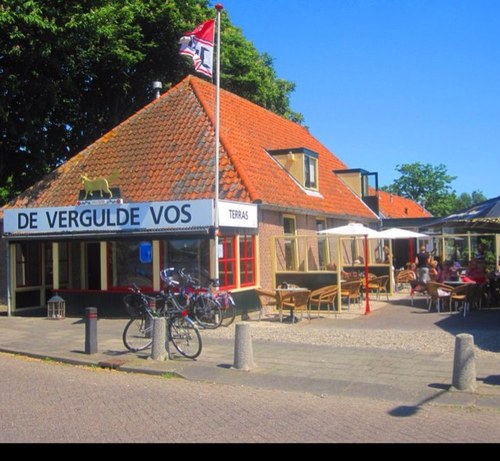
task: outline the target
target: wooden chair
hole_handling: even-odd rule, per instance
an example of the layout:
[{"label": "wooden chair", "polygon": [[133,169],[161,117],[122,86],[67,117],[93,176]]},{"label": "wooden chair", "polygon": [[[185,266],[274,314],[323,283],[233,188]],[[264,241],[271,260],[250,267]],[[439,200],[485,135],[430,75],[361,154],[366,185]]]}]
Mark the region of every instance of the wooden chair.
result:
[{"label": "wooden chair", "polygon": [[414,272],[413,271],[409,269],[405,269],[405,270],[398,271],[396,275],[396,285],[397,291],[401,291],[403,290],[406,285],[407,287],[410,292],[411,288],[411,282],[416,280],[416,276]]},{"label": "wooden chair", "polygon": [[414,303],[414,297],[416,293],[418,293],[427,297],[427,301],[429,299],[428,294],[427,284],[423,284],[415,279],[414,280],[410,280],[410,290],[411,304],[413,307]]},{"label": "wooden chair", "polygon": [[330,309],[330,305],[332,305],[332,310],[335,310],[334,302],[336,298],[338,289],[336,285],[329,285],[318,289],[311,292],[309,296],[309,309],[312,310],[313,305],[317,305],[318,315],[318,319],[320,316],[320,310],[322,305],[326,305],[329,314]]},{"label": "wooden chair", "polygon": [[440,312],[440,307],[443,302],[447,301],[450,307],[450,313],[451,311],[451,304],[450,299],[451,297],[452,287],[436,282],[428,282],[426,286],[429,298],[428,305],[428,309],[430,312],[433,305],[436,305],[437,312]]},{"label": "wooden chair", "polygon": [[356,301],[356,299],[358,303],[361,307],[361,293],[360,289],[361,285],[361,281],[359,280],[352,281],[341,283],[341,295],[342,299],[346,299],[348,304],[348,311],[350,311],[350,306],[351,300]]},{"label": "wooden chair", "polygon": [[291,318],[294,324],[296,317],[296,311],[307,311],[309,320],[311,320],[311,317],[309,307],[309,298],[311,291],[304,289],[303,291],[291,292],[284,294],[279,301],[280,321],[282,321],[282,309],[289,309]]},{"label": "wooden chair", "polygon": [[451,305],[460,302],[463,310],[464,318],[469,310],[470,303],[470,299],[473,291],[475,287],[473,284],[463,284],[465,285],[460,285],[452,289],[450,296],[450,312],[451,310]]},{"label": "wooden chair", "polygon": [[[263,288],[259,288],[255,290],[260,303],[259,322],[263,316],[272,314],[274,316],[274,311],[277,307],[277,299],[276,294],[274,291],[262,289]],[[269,310],[271,311],[269,314]]]},{"label": "wooden chair", "polygon": [[374,290],[376,293],[376,295],[377,301],[380,297],[380,293],[385,293],[388,301],[389,299],[387,285],[388,284],[389,276],[380,276],[373,279],[369,280],[368,286],[369,290]]}]

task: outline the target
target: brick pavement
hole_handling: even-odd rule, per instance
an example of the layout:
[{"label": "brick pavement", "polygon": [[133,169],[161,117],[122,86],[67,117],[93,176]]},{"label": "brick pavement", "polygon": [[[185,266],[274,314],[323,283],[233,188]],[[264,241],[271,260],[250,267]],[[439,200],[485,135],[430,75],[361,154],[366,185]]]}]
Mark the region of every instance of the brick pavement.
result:
[{"label": "brick pavement", "polygon": [[0,386],[0,442],[291,442],[497,442],[500,438],[500,412],[496,409],[465,409],[455,405],[407,405],[374,398],[357,398],[335,395],[320,396],[305,392],[197,382],[73,366],[0,354],[1,377]]},{"label": "brick pavement", "polygon": [[[253,342],[255,360],[258,366],[249,373],[232,370],[234,347],[233,340],[204,335],[204,351],[196,362],[180,358],[165,362],[146,360],[148,353],[132,354],[125,351],[120,339],[126,320],[99,319],[98,323],[99,353],[94,355],[84,355],[84,324],[81,319],[69,318],[58,320],[49,320],[44,318],[0,317],[0,350],[39,357],[48,357],[72,363],[94,365],[107,362],[124,371],[160,374],[171,372],[195,381],[249,386],[261,389],[306,392],[321,396],[328,396],[382,399],[410,407],[423,404],[464,405],[471,407],[500,408],[500,354],[481,355],[477,359],[478,390],[474,393],[448,392],[451,379],[453,358],[450,352],[428,352],[408,351],[386,348],[354,347],[305,344],[272,341],[273,337]],[[383,302],[371,316],[348,320],[327,319],[284,326],[307,332],[309,328],[339,331],[388,328],[406,331],[411,335],[430,330],[449,330],[451,342],[454,334],[468,328],[471,332],[490,327],[492,335],[498,335],[497,322],[500,312],[469,316],[465,323],[460,317],[440,314],[417,315],[421,312]]]}]

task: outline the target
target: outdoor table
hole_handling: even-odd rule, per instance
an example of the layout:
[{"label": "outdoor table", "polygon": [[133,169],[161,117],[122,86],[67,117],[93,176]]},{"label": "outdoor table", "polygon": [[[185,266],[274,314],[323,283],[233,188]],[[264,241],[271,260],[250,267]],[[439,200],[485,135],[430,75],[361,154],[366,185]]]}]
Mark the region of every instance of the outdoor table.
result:
[{"label": "outdoor table", "polygon": [[[279,314],[280,322],[283,322],[282,316],[283,306],[285,299],[290,299],[293,303],[293,297],[290,297],[294,294],[306,292],[309,292],[309,289],[302,287],[289,287],[287,288],[276,288],[275,290],[276,294],[277,306],[279,310]],[[290,316],[284,321],[288,320],[292,323],[298,322],[298,320],[294,314],[294,309],[292,306],[290,309]]]},{"label": "outdoor table", "polygon": [[466,285],[475,285],[478,283],[474,282],[458,281],[444,281],[443,284],[455,287],[457,286]]}]

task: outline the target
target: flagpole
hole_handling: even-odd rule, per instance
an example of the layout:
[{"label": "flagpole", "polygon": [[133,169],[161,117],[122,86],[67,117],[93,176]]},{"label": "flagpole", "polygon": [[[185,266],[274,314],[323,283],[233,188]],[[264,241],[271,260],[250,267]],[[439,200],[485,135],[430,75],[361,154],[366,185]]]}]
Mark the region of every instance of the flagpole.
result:
[{"label": "flagpole", "polygon": [[217,12],[216,16],[217,30],[216,69],[216,94],[215,117],[215,181],[214,204],[214,242],[215,246],[214,257],[214,278],[219,284],[219,199],[219,161],[220,117],[220,29],[221,31],[220,22],[221,12],[223,8],[222,4],[219,3],[214,6]]}]

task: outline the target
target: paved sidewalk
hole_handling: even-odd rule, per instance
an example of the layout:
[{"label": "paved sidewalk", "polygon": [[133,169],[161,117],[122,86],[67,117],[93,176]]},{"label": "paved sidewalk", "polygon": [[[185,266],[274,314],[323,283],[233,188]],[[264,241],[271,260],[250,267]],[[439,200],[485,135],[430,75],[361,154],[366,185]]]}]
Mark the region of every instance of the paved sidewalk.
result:
[{"label": "paved sidewalk", "polygon": [[[85,326],[83,319],[71,318],[52,320],[44,318],[0,317],[0,351],[56,360],[76,364],[112,367],[122,371],[160,374],[172,373],[191,380],[332,395],[372,398],[398,402],[403,411],[411,411],[425,404],[464,405],[500,409],[500,348],[487,351],[476,355],[477,392],[469,393],[450,390],[453,362],[454,335],[458,332],[470,332],[481,337],[499,339],[500,311],[474,312],[465,319],[459,315],[430,313],[392,301],[387,303],[378,302],[372,314],[352,319],[322,319],[304,320],[296,325],[251,321],[254,358],[257,366],[248,373],[230,368],[234,361],[234,326],[208,332],[202,330],[203,350],[196,362],[177,356],[171,360],[162,362],[149,359],[149,351],[137,354],[126,352],[121,339],[126,319],[98,319],[98,353],[91,355],[84,354]],[[363,331],[390,335],[397,332],[400,344],[386,344],[371,346],[342,344],[342,335],[354,332],[364,337]],[[449,347],[442,351],[404,349],[404,339],[433,333],[441,336]],[[321,338],[323,334],[338,338],[341,344],[309,344],[293,336]],[[290,340],[282,340],[281,333],[289,334]]]}]

